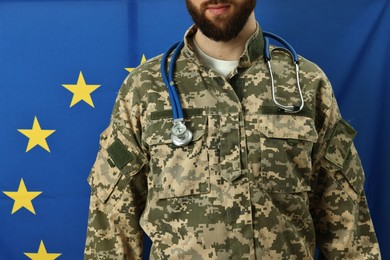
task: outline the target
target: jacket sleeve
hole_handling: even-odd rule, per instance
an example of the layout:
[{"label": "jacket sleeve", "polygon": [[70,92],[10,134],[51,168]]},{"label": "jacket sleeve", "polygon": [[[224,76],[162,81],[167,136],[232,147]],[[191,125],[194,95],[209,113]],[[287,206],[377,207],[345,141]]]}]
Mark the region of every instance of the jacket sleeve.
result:
[{"label": "jacket sleeve", "polygon": [[147,192],[146,178],[144,173],[147,163],[146,157],[142,151],[140,143],[140,117],[131,93],[125,97],[119,94],[114,107],[109,127],[100,136],[100,148],[95,162],[88,178],[91,189],[87,234],[84,259],[142,259],[142,244],[143,232],[138,222],[144,208]]},{"label": "jacket sleeve", "polygon": [[314,150],[314,169],[315,175],[311,205],[311,210],[316,232],[316,240],[322,259],[381,259],[380,252],[364,191],[364,174],[360,159],[353,143],[356,132],[346,121],[342,119],[329,81],[325,78],[322,82],[317,98],[319,106],[316,121],[319,134],[319,140]]}]

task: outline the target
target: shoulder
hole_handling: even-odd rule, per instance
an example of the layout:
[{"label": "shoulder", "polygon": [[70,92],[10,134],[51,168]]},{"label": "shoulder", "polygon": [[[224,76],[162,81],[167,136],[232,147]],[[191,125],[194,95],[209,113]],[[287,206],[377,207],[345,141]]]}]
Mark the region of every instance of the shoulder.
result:
[{"label": "shoulder", "polygon": [[[307,58],[300,55],[298,55],[298,62],[301,75],[302,74],[304,74],[304,76],[311,77],[319,77],[326,78],[326,76],[322,69],[315,63]],[[277,67],[279,65],[282,66],[291,66],[292,64],[292,58],[290,53],[287,49],[271,45],[270,47],[272,54],[272,64],[273,66],[275,62]]]},{"label": "shoulder", "polygon": [[127,95],[131,92],[147,91],[147,88],[157,85],[161,85],[162,81],[160,67],[162,55],[157,56],[152,58],[146,61],[133,70],[125,79],[120,90],[119,95],[123,97]]},{"label": "shoulder", "polygon": [[328,81],[328,78],[325,73],[320,66],[315,63],[312,61],[302,56],[299,56],[299,66],[301,73],[303,73],[305,77],[315,78]]},{"label": "shoulder", "polygon": [[133,70],[126,78],[124,82],[125,84],[129,81],[140,81],[158,77],[160,74],[160,67],[161,63],[162,55],[158,55],[158,56],[152,58],[146,61]]}]

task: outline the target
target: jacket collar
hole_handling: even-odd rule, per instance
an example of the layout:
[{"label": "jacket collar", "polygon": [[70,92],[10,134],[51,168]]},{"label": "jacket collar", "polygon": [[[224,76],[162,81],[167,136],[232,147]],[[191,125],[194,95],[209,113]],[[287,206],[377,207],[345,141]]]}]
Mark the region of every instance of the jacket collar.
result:
[{"label": "jacket collar", "polygon": [[[262,31],[258,23],[257,28],[253,35],[247,40],[244,51],[240,58],[238,67],[249,67],[253,65],[255,61],[256,61],[263,56],[264,42]],[[194,25],[189,28],[185,34],[184,39],[185,44],[183,50],[183,51],[188,58],[199,63],[199,61],[194,51],[193,46],[193,38],[198,28]]]}]

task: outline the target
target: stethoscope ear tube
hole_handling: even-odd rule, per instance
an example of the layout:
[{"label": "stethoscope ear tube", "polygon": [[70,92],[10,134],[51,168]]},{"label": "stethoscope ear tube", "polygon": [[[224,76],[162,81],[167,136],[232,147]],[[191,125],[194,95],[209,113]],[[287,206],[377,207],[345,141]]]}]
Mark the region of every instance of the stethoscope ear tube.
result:
[{"label": "stethoscope ear tube", "polygon": [[[290,113],[298,113],[303,109],[304,105],[304,100],[302,90],[300,85],[299,66],[299,60],[298,56],[296,52],[290,44],[282,38],[274,34],[267,32],[263,32],[264,40],[264,55],[269,72],[271,81],[271,85],[272,99],[275,104],[281,112]],[[284,105],[278,102],[276,97],[275,90],[275,83],[271,63],[272,56],[271,54],[272,50],[269,47],[269,37],[277,41],[283,45],[287,50],[290,55],[292,60],[295,65],[295,71],[298,91],[300,99],[300,106],[294,105]],[[281,48],[274,48],[277,49],[283,49]]]},{"label": "stethoscope ear tube", "polygon": [[275,103],[278,108],[280,112],[289,113],[296,113],[300,112],[303,108],[304,106],[304,102],[303,95],[300,84],[299,71],[299,67],[298,63],[295,63],[295,69],[296,75],[297,87],[299,94],[301,102],[300,101],[300,106],[292,105],[284,105],[278,102],[276,97],[275,90],[275,85],[272,68],[270,60],[267,60],[267,67],[269,71],[271,82],[271,90],[273,102]]}]

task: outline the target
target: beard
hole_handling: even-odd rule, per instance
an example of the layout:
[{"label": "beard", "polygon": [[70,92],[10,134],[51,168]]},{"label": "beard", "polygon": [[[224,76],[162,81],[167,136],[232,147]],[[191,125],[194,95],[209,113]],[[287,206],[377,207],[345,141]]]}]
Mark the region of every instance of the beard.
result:
[{"label": "beard", "polygon": [[[199,9],[193,4],[191,0],[186,0],[186,4],[188,11],[191,16],[193,21],[199,30],[207,37],[216,41],[226,42],[235,38],[242,30],[247,22],[249,17],[253,11],[256,5],[256,0],[247,0],[237,3],[233,0],[210,0],[202,3]],[[230,8],[234,8],[232,13],[231,11],[228,15],[221,15],[217,16],[212,20],[206,17],[207,6],[211,4],[223,4],[221,3],[231,4]]]}]

